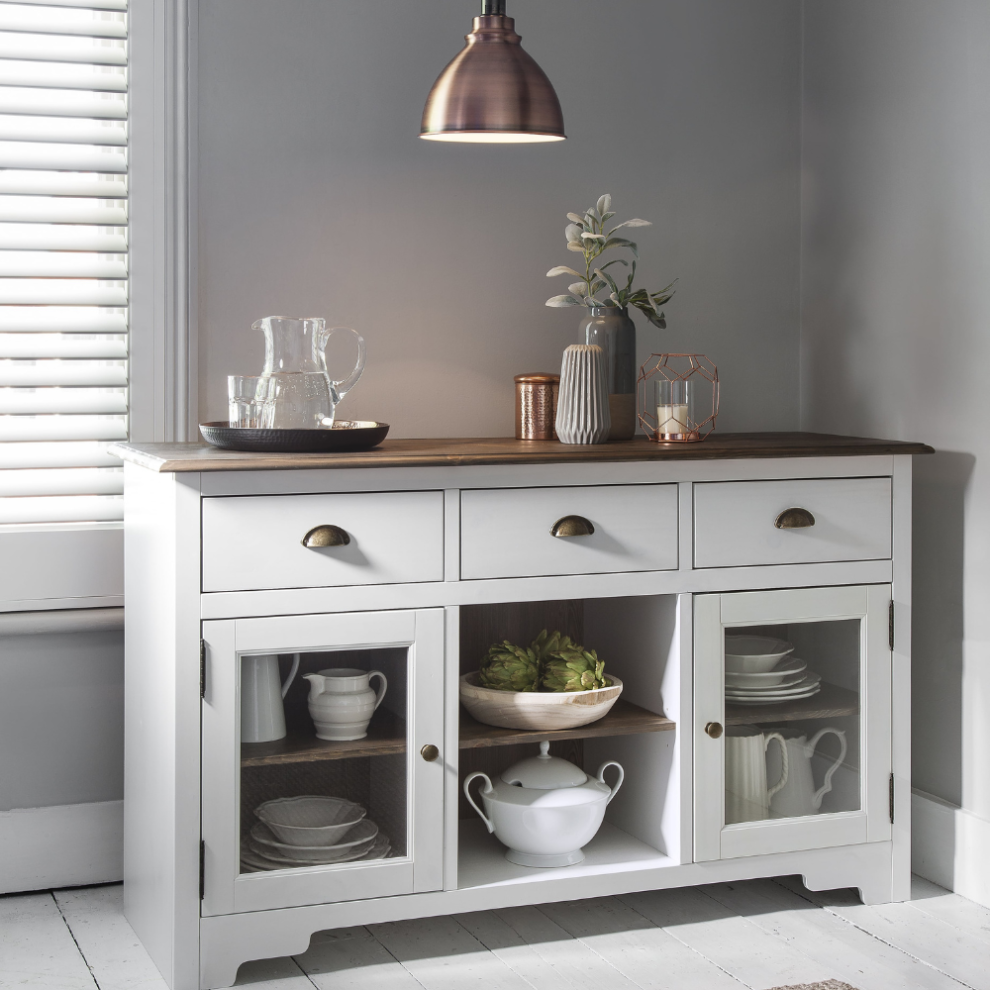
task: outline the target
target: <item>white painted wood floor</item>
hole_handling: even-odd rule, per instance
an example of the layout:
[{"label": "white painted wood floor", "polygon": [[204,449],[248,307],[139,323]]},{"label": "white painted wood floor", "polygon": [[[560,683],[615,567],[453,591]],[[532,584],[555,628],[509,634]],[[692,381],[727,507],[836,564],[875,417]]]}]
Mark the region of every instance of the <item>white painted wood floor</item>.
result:
[{"label": "white painted wood floor", "polygon": [[[873,907],[862,906],[853,892],[808,893],[796,877],[710,886],[354,928],[318,934],[304,955],[243,965],[238,985],[265,990],[584,990],[751,990],[837,979],[863,990],[959,990],[990,990],[990,910],[917,878],[912,902]],[[0,986],[66,990],[165,990],[165,985],[121,914],[120,885],[0,897]]]}]

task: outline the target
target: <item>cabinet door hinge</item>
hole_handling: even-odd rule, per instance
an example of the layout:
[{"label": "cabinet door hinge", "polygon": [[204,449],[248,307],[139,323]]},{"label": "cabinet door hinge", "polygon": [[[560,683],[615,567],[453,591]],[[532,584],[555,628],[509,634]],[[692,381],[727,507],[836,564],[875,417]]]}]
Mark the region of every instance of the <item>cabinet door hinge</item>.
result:
[{"label": "cabinet door hinge", "polygon": [[205,841],[201,840],[199,852],[199,897],[202,901],[205,896]]},{"label": "cabinet door hinge", "polygon": [[205,641],[201,639],[200,648],[200,688],[201,698],[205,699],[206,681],[206,652]]},{"label": "cabinet door hinge", "polygon": [[890,823],[894,824],[894,774],[890,772],[889,781],[889,815]]},{"label": "cabinet door hinge", "polygon": [[892,599],[889,604],[888,615],[888,633],[889,649],[893,652],[894,646],[894,602]]}]

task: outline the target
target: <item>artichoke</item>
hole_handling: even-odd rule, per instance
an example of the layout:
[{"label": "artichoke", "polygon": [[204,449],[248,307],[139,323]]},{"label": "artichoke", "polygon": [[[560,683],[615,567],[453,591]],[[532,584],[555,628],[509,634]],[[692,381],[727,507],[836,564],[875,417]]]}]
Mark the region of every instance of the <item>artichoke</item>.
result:
[{"label": "artichoke", "polygon": [[564,636],[556,649],[546,655],[541,681],[541,690],[551,692],[571,692],[584,691],[606,687],[610,683],[603,677],[604,661],[599,660],[595,651],[587,651],[572,642],[568,637]]},{"label": "artichoke", "polygon": [[482,686],[498,690],[524,692],[536,692],[539,679],[539,660],[532,649],[516,646],[506,640],[499,644],[492,644],[478,674]]}]

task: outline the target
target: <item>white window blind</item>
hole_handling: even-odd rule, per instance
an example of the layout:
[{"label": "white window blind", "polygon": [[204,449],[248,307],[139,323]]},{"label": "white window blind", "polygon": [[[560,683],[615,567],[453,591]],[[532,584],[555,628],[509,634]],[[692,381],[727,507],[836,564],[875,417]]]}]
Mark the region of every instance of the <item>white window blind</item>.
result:
[{"label": "white window blind", "polygon": [[127,0],[0,1],[0,527],[61,523],[105,522],[123,518],[122,469],[106,448],[128,434]]}]

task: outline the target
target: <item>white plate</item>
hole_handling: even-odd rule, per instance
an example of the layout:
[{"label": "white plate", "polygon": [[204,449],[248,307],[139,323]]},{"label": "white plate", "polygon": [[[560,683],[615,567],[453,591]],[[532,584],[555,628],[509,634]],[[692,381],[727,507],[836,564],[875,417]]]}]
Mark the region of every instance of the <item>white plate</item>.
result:
[{"label": "white plate", "polygon": [[726,670],[725,677],[725,685],[751,686],[762,685],[772,685],[788,681],[792,683],[799,679],[799,675],[808,668],[806,662],[794,657],[788,657],[778,662],[772,670],[763,672],[757,671],[748,672],[744,671],[735,672]]},{"label": "white plate", "polygon": [[250,839],[258,851],[271,858],[287,859],[296,862],[306,862],[323,863],[336,861],[344,853],[372,842],[378,833],[378,825],[369,819],[364,819],[349,829],[342,841],[331,845],[301,846],[279,842],[269,827],[263,822],[256,823],[249,832]]},{"label": "white plate", "polygon": [[736,634],[726,634],[725,639],[725,670],[736,673],[743,672],[767,672],[773,669],[778,661],[793,651],[794,647],[789,642],[771,637]]},{"label": "white plate", "polygon": [[[287,862],[279,858],[272,858],[252,848],[250,844],[244,844],[241,853],[241,872],[251,872],[308,868],[323,865],[336,865],[327,863],[295,862]],[[371,861],[385,858],[390,854],[391,848],[388,838],[380,832],[369,848],[353,854],[346,859],[336,861],[336,863],[352,863],[360,861]]]},{"label": "white plate", "polygon": [[733,687],[726,687],[725,692],[726,697],[734,696],[747,697],[757,696],[764,697],[785,697],[797,693],[821,681],[820,675],[813,673],[808,673],[795,683],[786,685],[772,685],[764,687],[749,688]]},{"label": "white plate", "polygon": [[750,697],[742,698],[726,699],[732,705],[751,706],[777,704],[781,704],[792,701],[811,697],[820,692],[820,684],[816,684],[801,694],[788,697],[778,697],[759,699]]}]

